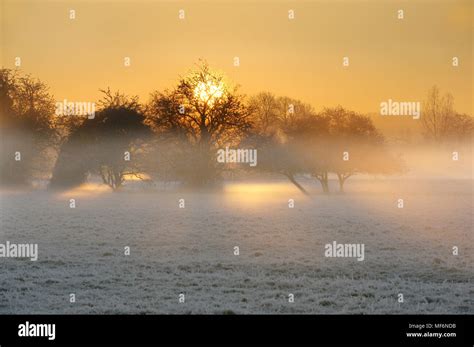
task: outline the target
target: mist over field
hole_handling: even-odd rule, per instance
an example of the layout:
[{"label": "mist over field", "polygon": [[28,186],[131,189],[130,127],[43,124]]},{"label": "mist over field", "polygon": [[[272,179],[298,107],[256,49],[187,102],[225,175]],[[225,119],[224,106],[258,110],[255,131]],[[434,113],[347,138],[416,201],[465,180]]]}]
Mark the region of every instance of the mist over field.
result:
[{"label": "mist over field", "polygon": [[[134,182],[118,193],[85,187],[72,194],[58,195],[45,192],[2,193],[2,239],[39,243],[39,261],[5,259],[2,286],[0,312],[7,313],[400,313],[473,313],[473,295],[472,180],[354,180],[343,195],[317,195],[308,198],[287,182],[278,179],[262,183],[228,182],[221,193],[151,191]],[[325,258],[323,245],[334,242],[360,242],[365,244],[365,260],[360,262],[352,258]],[[77,197],[77,208],[71,212],[66,203],[70,195]],[[396,199],[402,195],[406,204],[404,209],[396,209]],[[177,305],[178,293],[186,293],[186,304]],[[303,180],[310,191],[319,191],[317,184]],[[461,257],[452,256],[452,245],[459,245]],[[77,302],[73,305],[68,302],[69,292],[76,293]],[[406,293],[404,305],[397,302],[398,293]],[[187,202],[184,210],[176,207],[181,197]],[[295,208],[288,209],[288,198],[295,199]],[[295,294],[295,303],[288,303],[288,293]],[[130,246],[130,256],[124,256],[124,246]],[[240,249],[240,255],[233,254],[236,244]]]},{"label": "mist over field", "polygon": [[[421,150],[407,157],[418,164],[409,174],[390,178],[355,177],[347,184],[345,193],[323,194],[317,180],[303,176],[298,179],[311,195],[304,195],[287,179],[277,176],[227,179],[218,190],[204,191],[182,187],[175,183],[150,183],[135,179],[126,181],[122,190],[116,193],[97,178],[72,190],[53,192],[38,188],[32,191],[3,190],[1,194],[2,224],[2,240],[38,243],[39,259],[35,262],[25,259],[5,258],[0,295],[0,313],[204,313],[208,314],[249,313],[441,313],[473,314],[474,308],[472,283],[474,246],[472,227],[473,183],[467,159],[456,169],[443,157],[452,153]],[[355,240],[365,244],[365,260],[360,262],[353,258],[328,258],[324,256],[324,246],[334,241],[351,243]],[[186,304],[176,304],[179,293],[186,293]],[[77,302],[73,305],[68,302],[69,293],[76,293]],[[331,190],[337,190],[338,182],[333,177],[330,181]],[[76,209],[68,207],[70,197],[76,198]],[[453,257],[452,246],[458,246],[461,256]],[[397,302],[398,293],[406,293],[403,304]],[[429,163],[445,163],[444,169],[434,168]],[[404,209],[397,208],[397,199],[404,198]],[[178,208],[179,199],[185,199],[185,209]],[[288,303],[288,293],[294,294],[295,303]],[[294,199],[295,208],[288,208],[288,199]],[[130,255],[124,256],[124,246],[130,247]],[[239,246],[240,255],[234,256],[234,246]]]}]

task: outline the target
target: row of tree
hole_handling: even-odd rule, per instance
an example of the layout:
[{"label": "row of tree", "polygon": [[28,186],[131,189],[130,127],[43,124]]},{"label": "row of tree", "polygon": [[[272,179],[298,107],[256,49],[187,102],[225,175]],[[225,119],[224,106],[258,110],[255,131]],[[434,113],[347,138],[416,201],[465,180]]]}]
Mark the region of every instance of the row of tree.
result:
[{"label": "row of tree", "polygon": [[[181,79],[173,89],[152,93],[149,102],[143,106],[138,99],[105,89],[94,118],[90,119],[85,115],[55,115],[55,103],[45,84],[29,76],[20,76],[14,70],[0,69],[0,128],[2,135],[0,178],[2,183],[15,184],[25,183],[42,171],[50,178],[50,188],[65,188],[82,184],[91,173],[99,176],[114,189],[119,189],[130,174],[141,178],[144,173],[156,180],[176,181],[195,186],[215,185],[228,170],[236,170],[236,164],[219,164],[216,159],[217,149],[226,147],[253,148],[258,149],[258,165],[254,168],[239,166],[240,170],[257,170],[284,175],[304,193],[305,189],[297,180],[297,175],[306,175],[319,181],[324,192],[329,192],[329,174],[334,173],[338,178],[341,191],[348,178],[358,173],[391,174],[404,171],[402,160],[390,152],[383,136],[374,126],[369,117],[338,107],[317,112],[309,105],[297,100],[285,97],[277,97],[270,93],[262,93],[247,99],[219,73],[213,72],[205,62],[201,62],[196,69]],[[424,122],[426,131],[438,140],[445,134],[456,132],[446,119],[462,120],[465,124],[458,130],[472,135],[472,118],[465,115],[458,116],[447,106],[448,102],[434,89],[430,96],[434,104]]]}]

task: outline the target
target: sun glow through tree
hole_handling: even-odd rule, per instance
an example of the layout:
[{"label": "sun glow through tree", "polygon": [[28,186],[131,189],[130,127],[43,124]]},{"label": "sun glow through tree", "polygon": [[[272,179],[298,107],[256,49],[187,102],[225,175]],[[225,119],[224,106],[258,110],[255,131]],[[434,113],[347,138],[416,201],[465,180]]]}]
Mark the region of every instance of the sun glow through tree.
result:
[{"label": "sun glow through tree", "polygon": [[224,93],[224,84],[220,81],[217,85],[212,81],[208,80],[207,82],[199,82],[194,90],[194,96],[204,102],[212,106],[217,99],[222,97]]}]

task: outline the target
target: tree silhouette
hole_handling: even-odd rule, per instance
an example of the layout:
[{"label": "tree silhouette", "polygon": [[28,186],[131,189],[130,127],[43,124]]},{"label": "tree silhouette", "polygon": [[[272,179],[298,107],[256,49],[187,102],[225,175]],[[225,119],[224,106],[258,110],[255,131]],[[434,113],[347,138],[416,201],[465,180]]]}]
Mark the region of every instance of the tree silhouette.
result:
[{"label": "tree silhouette", "polygon": [[456,113],[450,117],[448,121],[449,122],[449,126],[445,134],[445,139],[458,142],[472,141],[472,139],[474,132],[474,118],[467,114],[462,114]]},{"label": "tree silhouette", "polygon": [[423,105],[423,109],[421,118],[423,127],[425,131],[425,136],[435,142],[441,142],[447,133],[449,126],[449,120],[454,116],[454,100],[451,94],[447,93],[443,96],[441,96],[438,86],[434,86],[429,90],[427,99]]},{"label": "tree silhouette", "polygon": [[[40,170],[47,147],[54,143],[57,137],[56,127],[54,121],[54,99],[49,93],[47,86],[39,80],[27,75],[22,75],[9,69],[0,69],[0,130],[2,138],[0,180],[2,184],[25,184]],[[19,154],[20,160],[15,160],[15,154]]]},{"label": "tree silhouette", "polygon": [[297,182],[296,175],[311,172],[314,153],[314,139],[326,130],[325,120],[316,116],[311,106],[298,100],[286,97],[277,97],[268,92],[262,92],[249,99],[249,107],[252,113],[254,127],[248,140],[259,148],[259,168],[264,171],[282,174],[304,194],[308,194],[305,188]]},{"label": "tree silhouette", "polygon": [[[249,113],[243,101],[244,97],[238,93],[238,87],[232,87],[225,80],[223,76],[211,70],[206,62],[200,62],[196,69],[180,80],[175,89],[162,92],[153,92],[147,108],[147,122],[157,133],[170,135],[183,144],[184,150],[177,154],[175,165],[180,172],[188,172],[186,179],[190,184],[204,185],[215,181],[219,173],[219,169],[216,163],[216,149],[228,145],[234,145],[238,144],[243,135],[250,129]],[[179,167],[179,160],[184,166]]]},{"label": "tree silhouette", "polygon": [[434,86],[429,90],[427,99],[423,105],[423,109],[421,118],[425,137],[430,140],[436,143],[441,143],[447,141],[456,141],[461,142],[472,139],[474,131],[474,121],[473,117],[466,114],[459,114],[454,109],[454,97],[449,92],[442,96],[438,87]]},{"label": "tree silhouette", "polygon": [[51,182],[51,187],[68,187],[77,185],[84,182],[89,173],[96,173],[100,175],[104,183],[108,185],[115,190],[121,188],[126,175],[137,174],[141,171],[137,162],[133,160],[134,155],[140,148],[142,141],[150,137],[151,131],[144,123],[145,119],[137,97],[129,97],[118,92],[114,93],[109,90],[102,90],[104,97],[99,102],[99,110],[94,119],[85,119],[77,128],[72,130],[68,139],[63,145],[54,170]]},{"label": "tree silhouette", "polygon": [[338,179],[340,192],[344,192],[344,185],[347,179],[356,174],[360,173],[383,174],[392,174],[402,170],[402,164],[399,158],[393,156],[388,152],[383,135],[376,129],[369,117],[345,109],[339,106],[335,108],[326,108],[318,116],[326,120],[327,128],[325,133],[314,136],[317,154],[314,159],[314,165],[315,169],[312,173],[313,177],[320,181],[325,192],[329,192],[328,175],[331,172],[335,173]]}]

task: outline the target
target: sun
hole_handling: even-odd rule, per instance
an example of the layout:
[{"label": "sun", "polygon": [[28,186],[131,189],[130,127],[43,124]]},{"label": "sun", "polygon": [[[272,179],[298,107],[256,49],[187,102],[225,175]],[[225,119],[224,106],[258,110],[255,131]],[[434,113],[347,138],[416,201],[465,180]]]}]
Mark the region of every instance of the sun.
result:
[{"label": "sun", "polygon": [[194,97],[198,98],[205,103],[212,105],[215,101],[223,96],[224,92],[224,84],[220,81],[217,85],[211,81],[204,82],[200,81],[197,85],[194,90]]}]

